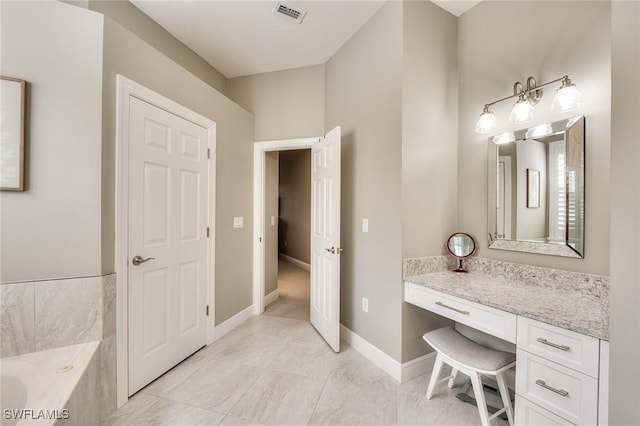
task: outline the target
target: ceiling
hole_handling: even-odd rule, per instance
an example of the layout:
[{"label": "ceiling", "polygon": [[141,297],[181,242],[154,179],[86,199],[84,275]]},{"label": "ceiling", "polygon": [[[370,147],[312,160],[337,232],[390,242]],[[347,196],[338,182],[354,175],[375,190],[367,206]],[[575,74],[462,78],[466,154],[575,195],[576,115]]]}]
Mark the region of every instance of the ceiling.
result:
[{"label": "ceiling", "polygon": [[[301,24],[273,13],[277,0],[253,0],[202,1],[180,0],[163,1],[129,0],[138,8],[228,78],[301,67],[325,63],[346,41],[384,5],[385,1],[352,0],[340,1],[322,0],[308,1],[304,0],[284,1],[286,5],[301,9],[307,12]],[[431,0],[457,16],[475,5],[479,1]]]},{"label": "ceiling", "polygon": [[277,1],[158,1],[130,0],[133,4],[222,73],[228,78],[325,63],[350,37],[384,5],[384,1],[285,1],[286,5],[308,11],[301,24],[273,13]]}]

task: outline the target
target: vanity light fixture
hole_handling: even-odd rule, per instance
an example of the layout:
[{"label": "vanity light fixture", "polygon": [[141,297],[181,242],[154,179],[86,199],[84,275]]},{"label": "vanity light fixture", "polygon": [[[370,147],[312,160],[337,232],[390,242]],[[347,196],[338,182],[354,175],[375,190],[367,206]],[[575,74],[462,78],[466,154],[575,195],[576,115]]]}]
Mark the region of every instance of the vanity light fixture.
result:
[{"label": "vanity light fixture", "polygon": [[576,88],[569,77],[565,76],[562,81],[562,85],[558,90],[552,102],[552,111],[560,111],[558,112],[570,111],[579,108],[583,102],[583,96]]},{"label": "vanity light fixture", "polygon": [[491,133],[497,125],[497,121],[490,109],[492,105],[517,97],[518,99],[510,115],[510,121],[514,123],[522,123],[532,120],[535,108],[534,107],[539,101],[543,94],[543,87],[559,82],[562,83],[554,98],[552,104],[552,111],[564,112],[579,108],[583,102],[582,94],[578,91],[568,76],[564,76],[538,86],[534,77],[529,77],[526,82],[526,88],[521,82],[515,82],[514,87],[513,94],[485,105],[476,125],[476,133]]},{"label": "vanity light fixture", "polygon": [[549,135],[553,132],[551,124],[546,123],[528,129],[525,135],[526,139],[538,138],[543,137]]},{"label": "vanity light fixture", "polygon": [[490,133],[496,127],[497,121],[494,115],[490,110],[488,105],[485,105],[482,113],[476,125],[476,133]]},{"label": "vanity light fixture", "polygon": [[500,134],[493,137],[493,142],[498,145],[510,143],[515,141],[515,137],[514,132],[506,132],[501,134]]},{"label": "vanity light fixture", "polygon": [[509,121],[513,123],[522,123],[532,121],[535,109],[533,105],[525,98],[524,94],[520,94],[518,100],[511,111]]}]

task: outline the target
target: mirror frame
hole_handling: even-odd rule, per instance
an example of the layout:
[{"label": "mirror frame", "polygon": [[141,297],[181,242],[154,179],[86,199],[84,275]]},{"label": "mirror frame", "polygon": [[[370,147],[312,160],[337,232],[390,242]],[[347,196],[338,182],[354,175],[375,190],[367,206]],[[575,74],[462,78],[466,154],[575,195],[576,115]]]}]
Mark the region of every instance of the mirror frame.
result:
[{"label": "mirror frame", "polygon": [[[493,136],[488,139],[488,174],[487,197],[488,219],[488,248],[495,249],[576,258],[584,258],[584,231],[585,221],[584,214],[579,219],[577,230],[570,235],[570,230],[566,226],[564,244],[536,241],[498,239],[496,236],[497,232],[497,193],[498,145],[493,142]],[[584,204],[585,196],[585,116],[579,116],[551,123],[552,131],[551,135],[565,133],[565,148],[566,176],[573,171],[577,174],[580,188],[579,194]],[[515,140],[526,140],[527,129],[522,129],[514,132]],[[572,245],[568,244],[570,240],[577,242]],[[568,188],[564,194],[569,197]],[[494,188],[493,195],[489,189]]]}]

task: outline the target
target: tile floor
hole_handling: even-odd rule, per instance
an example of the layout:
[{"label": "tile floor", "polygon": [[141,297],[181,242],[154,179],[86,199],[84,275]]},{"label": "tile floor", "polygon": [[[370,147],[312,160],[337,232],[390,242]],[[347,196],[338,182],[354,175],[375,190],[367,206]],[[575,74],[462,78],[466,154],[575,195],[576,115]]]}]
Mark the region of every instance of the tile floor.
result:
[{"label": "tile floor", "polygon": [[[272,304],[264,315],[252,318],[214,344],[199,351],[133,396],[129,402],[103,422],[103,426],[120,425],[364,425],[480,425],[477,409],[454,398],[457,390],[448,390],[443,382],[431,401],[427,401],[424,396],[429,378],[427,374],[401,385],[345,343],[339,354],[334,353],[308,322],[308,272],[287,264],[282,267],[281,299]],[[293,277],[306,275],[306,286],[295,286]],[[507,425],[501,420],[493,420],[492,425]]]},{"label": "tile floor", "polygon": [[310,285],[309,272],[288,262],[280,260],[278,266],[278,282],[279,298],[265,308],[265,314],[268,315],[284,317],[309,321],[310,317],[309,307],[310,299]]}]

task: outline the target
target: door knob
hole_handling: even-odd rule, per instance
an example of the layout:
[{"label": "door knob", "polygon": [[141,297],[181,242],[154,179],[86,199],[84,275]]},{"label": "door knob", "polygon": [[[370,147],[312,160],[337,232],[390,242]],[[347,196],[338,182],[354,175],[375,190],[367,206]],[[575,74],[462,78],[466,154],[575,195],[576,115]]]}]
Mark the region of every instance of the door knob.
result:
[{"label": "door knob", "polygon": [[154,260],[155,258],[152,257],[144,259],[141,256],[137,255],[132,258],[132,264],[135,266],[137,266],[141,264],[150,260]]},{"label": "door knob", "polygon": [[342,248],[337,248],[332,246],[331,248],[325,248],[326,251],[331,253],[333,254],[337,253],[339,254],[344,251],[343,250]]}]

